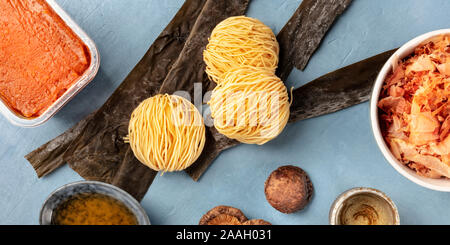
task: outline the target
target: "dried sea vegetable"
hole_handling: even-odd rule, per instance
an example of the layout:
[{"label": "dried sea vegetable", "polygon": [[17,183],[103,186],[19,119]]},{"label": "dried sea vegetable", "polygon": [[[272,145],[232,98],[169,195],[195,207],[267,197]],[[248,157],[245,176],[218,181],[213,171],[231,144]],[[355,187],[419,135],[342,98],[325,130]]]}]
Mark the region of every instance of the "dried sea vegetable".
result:
[{"label": "dried sea vegetable", "polygon": [[352,2],[352,0],[303,0],[301,4],[294,14],[278,34],[277,39],[280,45],[280,60],[277,71],[277,75],[284,81],[286,80],[294,67],[303,70],[306,66],[309,60],[315,51],[319,46],[323,38],[334,22]]},{"label": "dried sea vegetable", "polygon": [[[280,45],[280,56],[277,74],[284,82],[287,78],[294,66],[300,69],[304,68],[314,52],[319,46],[323,38],[328,30],[336,20],[350,4],[353,0],[303,0],[299,7],[277,36],[277,39]],[[189,168],[185,171],[196,181],[197,181],[216,157],[224,150],[239,144],[239,142],[234,140],[229,139],[217,132],[214,127],[207,128],[207,141],[206,148],[198,160]],[[322,101],[318,100],[317,103],[329,103],[326,100]],[[294,118],[296,117],[297,110],[293,110]],[[202,87],[212,89],[212,86],[204,86]],[[314,116],[322,115],[324,113],[319,113]]]},{"label": "dried sea vegetable", "polygon": [[[185,46],[178,59],[173,66],[160,89],[160,93],[167,93],[171,94],[177,91],[188,91],[192,102],[194,98],[194,83],[202,83],[202,93],[200,98],[203,98],[204,93],[213,89],[216,84],[209,80],[205,72],[205,65],[203,61],[203,51],[208,43],[208,39],[215,26],[228,17],[232,16],[243,15],[249,3],[249,0],[237,0],[221,1],[216,0],[207,2],[199,17]],[[221,151],[238,144],[238,142],[218,133],[214,127],[208,127],[206,131],[206,140],[205,147],[196,162],[190,167],[186,171],[194,180],[198,180],[201,175],[218,155]]]},{"label": "dried sea vegetable", "polygon": [[[117,108],[106,113],[97,113],[84,129],[82,133],[69,148],[64,157],[72,167],[76,167],[78,172],[83,171],[93,163],[99,161],[96,156],[101,157],[102,167],[94,166],[88,170],[96,174],[90,178],[100,176],[112,183],[125,183],[119,186],[132,193],[141,197],[145,194],[156,173],[143,165],[134,157],[130,148],[122,139],[127,133],[129,117],[133,109],[143,100],[157,93],[172,93],[178,90],[190,91],[193,96],[193,82],[204,81],[205,85],[209,82],[204,72],[204,67],[201,54],[208,41],[209,34],[218,23],[227,17],[245,14],[249,0],[233,0],[227,1],[207,0],[200,12],[182,49],[172,53],[170,57],[161,58],[156,55],[152,55],[153,64],[166,60],[171,61],[165,66],[159,66],[155,70],[144,68],[140,70],[137,66],[134,70],[137,78],[130,74],[126,80],[135,81],[144,73],[144,83],[139,85],[152,90],[145,93],[136,94],[137,87],[133,86],[124,94],[115,98],[121,101],[125,98],[133,98],[127,100],[129,105],[115,104],[109,105],[105,108]],[[162,85],[160,81],[146,84],[151,75],[162,74],[158,78],[164,78]],[[118,174],[114,172],[118,169],[127,172],[127,174]],[[116,167],[117,162],[121,162],[120,167]],[[108,176],[114,175],[114,179]],[[128,84],[137,85],[131,82]],[[122,119],[119,122],[118,117]]]},{"label": "dried sea vegetable", "polygon": [[206,66],[203,61],[203,51],[208,43],[208,39],[212,31],[220,22],[229,17],[245,14],[247,8],[250,0],[208,0],[199,16],[185,45],[177,60],[167,75],[160,89],[160,93],[167,93],[171,94],[177,91],[188,91],[192,100],[194,97],[194,83],[202,83],[202,91],[203,93],[214,88],[215,84],[209,80],[205,72]]},{"label": "dried sea vegetable", "polygon": [[[211,31],[217,23],[226,18],[223,14],[225,11],[215,7],[226,8],[235,4],[244,12],[248,4],[248,0],[223,1],[213,0],[188,0],[151,47],[145,56],[97,113],[93,113],[69,130],[26,156],[35,169],[39,176],[43,176],[68,161],[69,165],[83,177],[112,183],[126,190],[140,200],[145,194],[156,173],[137,162],[128,146],[120,139],[125,135],[130,114],[140,101],[159,92],[174,92],[178,90],[188,90],[193,99],[193,82],[202,82],[204,91],[212,89],[215,85],[209,81],[204,73],[204,66],[201,55],[202,50]],[[291,122],[332,112],[360,102],[368,97],[372,79],[384,61],[381,57],[376,56],[326,75],[329,79],[320,78],[295,90],[294,97],[301,96],[309,91],[316,91],[323,85],[321,101],[314,101],[314,98],[308,98],[305,103],[300,100],[293,104]],[[238,142],[227,138],[216,131],[213,126],[207,129],[208,142],[201,156],[186,172],[196,181],[201,176],[210,164],[221,151],[238,144]],[[285,40],[279,35],[284,35],[286,29],[297,31],[301,30],[314,31],[301,26],[293,26],[290,20],[277,37],[283,50],[291,46],[286,43],[294,40]],[[282,56],[279,64],[288,64],[289,69],[284,71],[284,79],[288,76],[294,64],[290,57]],[[308,60],[319,44],[325,32],[317,43],[307,50],[312,50],[304,59]],[[304,15],[301,10],[297,10],[291,20],[314,15]],[[349,97],[357,95],[357,99],[349,99],[338,91],[349,92]],[[304,0],[300,9],[315,3],[308,0]],[[353,82],[345,81],[348,76],[352,76]],[[308,113],[313,106],[314,113]],[[338,4],[350,1],[337,1]],[[339,15],[334,13],[333,20]],[[355,78],[355,71],[360,77]],[[321,110],[314,110],[317,105]],[[209,20],[206,15],[213,16]],[[338,106],[330,106],[333,102]],[[296,23],[308,23],[303,21]],[[237,13],[233,15],[245,14]]]},{"label": "dried sea vegetable", "polygon": [[204,5],[207,0],[187,0],[172,20],[155,41],[141,60],[135,67],[102,107],[96,112],[92,114],[69,130],[26,156],[40,177],[45,175],[66,162],[85,179],[102,181],[115,184],[124,189],[139,200],[144,196],[156,173],[138,162],[133,156],[129,146],[123,142],[122,137],[126,135],[129,118],[133,109],[144,99],[157,93],[168,72],[182,50],[187,39]]},{"label": "dried sea vegetable", "polygon": [[199,181],[198,180],[207,169],[217,156],[223,151],[237,145],[241,143],[235,140],[230,139],[225,136],[221,134],[213,127],[207,127],[206,134],[207,141],[204,148],[202,153],[196,161],[188,168],[184,171],[195,181]]},{"label": "dried sea vegetable", "polygon": [[[395,51],[394,49],[366,59],[322,76],[298,88],[293,91],[293,102],[290,108],[291,112],[289,122],[294,122],[331,113],[363,102],[369,99],[371,89],[378,73],[382,66]],[[219,153],[226,149],[239,144],[239,142],[228,139],[224,136],[220,136],[226,139],[215,138],[215,145],[209,146],[212,149],[206,154],[204,159],[200,158],[189,168],[186,171],[194,180],[198,180],[210,164]],[[220,137],[214,127],[211,127],[207,129]]]},{"label": "dried sea vegetable", "polygon": [[74,139],[76,139],[86,125],[89,120],[95,115],[95,111],[87,116],[87,117],[80,121],[74,126],[60,135],[46,143],[41,146],[28,154],[25,157],[30,163],[36,172],[39,178],[44,176],[52,172],[56,169],[65,164],[66,162],[63,158],[64,154]]},{"label": "dried sea vegetable", "polygon": [[[210,31],[222,20],[230,16],[245,14],[249,0],[220,1],[216,0],[200,1],[192,1],[188,0],[173,20],[177,25],[172,33],[163,32],[140,62],[108,100],[86,124],[79,135],[72,141],[64,152],[62,159],[68,162],[69,166],[86,179],[93,180],[99,180],[117,185],[130,193],[140,200],[146,192],[156,173],[138,162],[128,145],[124,143],[123,137],[127,135],[128,121],[132,111],[141,101],[159,92],[162,84],[170,88],[175,87],[185,90],[191,90],[192,85],[183,87],[182,84],[191,84],[201,78],[204,69],[200,72],[196,71],[191,59],[187,58],[203,49],[206,44]],[[192,73],[197,72],[197,77]]]},{"label": "dried sea vegetable", "polygon": [[[250,0],[234,0],[224,1],[217,0],[213,1],[208,1],[205,6],[194,27],[191,35],[186,43],[185,47],[166,78],[160,90],[160,93],[167,93],[171,94],[177,91],[188,91],[192,102],[195,99],[194,94],[194,83],[202,83],[202,93],[200,98],[203,98],[204,93],[211,90],[215,87],[215,83],[210,81],[205,72],[205,65],[203,61],[203,51],[207,45],[210,34],[217,24],[228,17],[233,16],[244,15]],[[192,166],[185,170],[194,180],[198,180],[202,173],[204,173],[213,160],[218,156],[221,151],[238,144],[238,142],[218,133],[214,127],[208,127],[206,131],[206,141],[205,146],[200,156]]]},{"label": "dried sea vegetable", "polygon": [[374,56],[337,70],[320,77],[294,90],[293,97],[302,99],[294,99],[290,109],[291,111],[289,122],[293,122],[318,116],[334,112],[363,102],[369,99],[372,87],[378,73],[384,64],[397,49],[393,49]]}]

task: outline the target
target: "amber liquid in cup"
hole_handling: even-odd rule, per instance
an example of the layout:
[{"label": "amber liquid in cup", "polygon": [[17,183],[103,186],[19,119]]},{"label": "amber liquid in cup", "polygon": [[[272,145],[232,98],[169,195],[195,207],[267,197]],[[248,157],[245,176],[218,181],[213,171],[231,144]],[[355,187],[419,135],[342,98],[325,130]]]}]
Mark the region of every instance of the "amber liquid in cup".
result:
[{"label": "amber liquid in cup", "polygon": [[378,196],[371,194],[358,194],[351,197],[345,201],[342,208],[340,212],[340,217],[339,221],[340,225],[394,225],[394,215],[390,206],[386,201]]},{"label": "amber liquid in cup", "polygon": [[138,223],[134,214],[123,204],[117,200],[106,195],[95,193],[82,193],[74,196],[65,201],[58,206],[53,213],[52,218],[52,224],[57,225],[137,225]]}]

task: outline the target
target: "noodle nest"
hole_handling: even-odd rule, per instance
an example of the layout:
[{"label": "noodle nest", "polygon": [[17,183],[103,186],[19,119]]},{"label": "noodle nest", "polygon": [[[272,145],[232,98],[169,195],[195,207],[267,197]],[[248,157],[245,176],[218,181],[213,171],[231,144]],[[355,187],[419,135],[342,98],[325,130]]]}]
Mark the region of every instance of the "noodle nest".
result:
[{"label": "noodle nest", "polygon": [[283,82],[271,71],[261,68],[244,67],[233,69],[224,75],[220,84],[213,90],[209,104],[215,128],[222,134],[232,139],[235,139],[243,143],[252,144],[263,144],[278,136],[282,131],[287,123],[290,112],[290,105],[287,90]]},{"label": "noodle nest", "polygon": [[187,100],[179,96],[174,95],[160,94],[144,100],[133,112],[129,124],[127,140],[134,154],[138,160],[150,168],[156,171],[178,171],[186,169],[198,158],[202,151],[205,143],[205,128],[202,116],[195,106]]},{"label": "noodle nest", "polygon": [[244,66],[257,67],[264,68],[275,73],[278,63],[279,45],[274,34],[270,28],[258,20],[253,18],[242,16],[234,16],[226,19],[218,24],[213,30],[203,55],[206,66],[206,72],[211,80],[217,83],[220,83],[222,75],[231,69]]}]

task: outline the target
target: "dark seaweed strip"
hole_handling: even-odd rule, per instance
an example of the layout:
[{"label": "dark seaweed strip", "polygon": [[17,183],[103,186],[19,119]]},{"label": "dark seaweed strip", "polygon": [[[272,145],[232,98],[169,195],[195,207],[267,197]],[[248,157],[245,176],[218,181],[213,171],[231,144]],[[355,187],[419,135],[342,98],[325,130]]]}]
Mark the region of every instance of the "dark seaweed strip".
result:
[{"label": "dark seaweed strip", "polygon": [[291,72],[294,66],[302,71],[305,68],[310,58],[319,46],[323,38],[338,16],[340,16],[347,7],[351,4],[352,0],[303,0],[301,4],[294,14],[276,37],[280,45],[280,59],[277,71],[277,74],[284,82]]},{"label": "dark seaweed strip", "polygon": [[209,166],[219,154],[223,151],[241,143],[237,141],[230,139],[225,136],[221,134],[213,127],[208,127],[206,131],[206,143],[202,153],[196,161],[187,169],[185,171],[194,181],[198,181],[199,179]]},{"label": "dark seaweed strip", "polygon": [[389,58],[394,53],[396,49],[394,49],[369,58],[327,74],[312,81],[294,90],[293,95],[294,99],[290,109],[291,113],[289,122],[293,122],[334,112],[360,103],[368,100],[375,80],[378,73]]},{"label": "dark seaweed strip", "polygon": [[[106,102],[91,119],[86,119],[70,130],[26,156],[31,164],[38,167],[39,172],[46,174],[67,161],[70,167],[80,174],[85,179],[102,181],[114,184],[127,191],[139,200],[143,197],[156,174],[157,173],[137,162],[130,150],[129,145],[123,142],[122,137],[126,135],[129,117],[133,109],[144,99],[157,93],[168,72],[178,57],[193,26],[204,5],[207,0],[187,0],[172,20],[155,41],[141,60]],[[61,144],[60,148],[54,148],[54,144]]]},{"label": "dark seaweed strip", "polygon": [[[303,69],[314,52],[318,47],[322,39],[335,20],[346,8],[350,4],[352,0],[303,0],[301,4],[294,14],[277,36],[280,46],[280,58],[277,73],[284,82],[287,78],[294,66]],[[224,150],[239,144],[236,140],[231,140],[220,134],[213,127],[209,127],[207,135],[207,145],[198,160],[189,168],[185,171],[196,181],[197,181],[216,157]],[[207,83],[208,86],[202,87],[212,89],[211,83]],[[196,68],[204,70],[203,63]],[[198,57],[202,52],[192,54]],[[206,75],[202,72],[198,77]],[[203,34],[208,34],[212,31],[210,31]]]},{"label": "dark seaweed strip", "polygon": [[[389,56],[385,53],[378,56],[373,57],[336,71],[336,74],[332,73],[326,75],[313,81],[314,86],[305,85],[294,91],[294,98],[300,98],[305,97],[308,102],[304,103],[299,102],[293,104],[292,109],[294,111],[290,121],[295,121],[332,112],[352,105],[352,103],[359,103],[367,99],[372,84],[370,83],[374,78],[380,67],[383,62],[383,57]],[[209,154],[202,154],[195,164],[190,168],[186,170],[193,179],[197,180],[221,151],[238,144],[236,141],[230,140],[216,132],[214,128],[210,128],[207,132],[207,139],[214,139],[214,143],[206,145],[204,151]],[[133,169],[126,166],[127,164],[132,165],[135,160],[128,148],[125,154],[124,163],[118,173],[118,175],[136,175],[138,180],[140,171],[127,171]],[[310,91],[325,93],[320,96],[329,100],[320,101],[320,103],[314,103],[314,98],[309,98],[306,96]],[[182,90],[183,88],[192,83],[180,83],[173,87],[169,86],[168,91]],[[125,185],[126,178],[122,177],[117,177],[113,183],[120,186]],[[209,89],[213,87],[210,82],[205,83],[203,73],[201,82]],[[353,99],[348,100],[347,96],[338,94],[341,92],[347,92],[351,94]],[[344,82],[342,86],[333,87],[329,84]],[[310,109],[314,110],[315,106],[322,108],[312,113],[307,113]],[[330,103],[329,99],[338,106],[329,107]],[[353,82],[345,79],[349,77],[355,81]],[[192,96],[192,87],[185,90],[190,91]],[[357,74],[362,77],[355,78],[354,74]],[[358,90],[354,93],[349,89]],[[302,107],[309,108],[302,110]],[[135,184],[139,186],[139,181]],[[56,156],[58,154],[49,154]],[[290,19],[295,19],[295,16]],[[292,68],[291,65],[289,72]],[[357,84],[362,83],[362,85]]]},{"label": "dark seaweed strip", "polygon": [[[177,91],[185,91],[189,92],[192,102],[194,98],[194,83],[201,83],[203,93],[214,88],[215,83],[210,81],[205,72],[205,65],[203,61],[203,51],[208,43],[208,39],[215,26],[223,20],[231,16],[244,15],[250,0],[230,0],[226,1],[218,0],[208,0],[205,6],[197,20],[183,50],[178,59],[167,76],[159,92],[171,94]],[[206,133],[206,143],[202,153],[194,164],[185,171],[195,180],[199,180],[198,179],[220,152],[239,143],[220,134],[213,128],[207,128]]]},{"label": "dark seaweed strip", "polygon": [[63,158],[63,156],[74,139],[78,137],[82,130],[86,125],[88,121],[92,118],[95,112],[93,112],[74,126],[60,135],[26,155],[25,157],[30,163],[33,167],[37,174],[39,178],[44,176],[52,172],[67,162]]},{"label": "dark seaweed strip", "polygon": [[[173,57],[165,57],[159,56],[155,58],[150,57],[155,50],[150,49],[141,61],[124,81],[100,110],[102,112],[96,114],[93,120],[85,119],[78,123],[75,127],[29,154],[27,158],[33,166],[51,166],[49,172],[68,161],[70,166],[82,176],[88,179],[98,180],[112,183],[127,190],[139,199],[144,195],[155,173],[150,176],[149,181],[146,181],[147,168],[141,169],[136,169],[137,166],[142,167],[132,155],[129,147],[124,147],[120,135],[124,133],[131,111],[136,105],[125,105],[120,103],[124,97],[129,97],[136,103],[154,94],[166,76],[161,72],[156,72],[158,67],[167,72],[181,51],[180,45],[178,49],[173,49],[171,53]],[[232,8],[239,9],[230,15],[239,15],[244,13],[248,5],[249,0],[224,3],[223,1],[210,1],[208,9],[203,7],[205,1],[192,1],[188,0],[174,19],[182,20],[183,11],[187,15],[186,5],[191,6],[190,11],[196,10],[196,17],[190,18],[184,15],[185,23],[177,28],[186,30],[186,26],[191,27],[194,23],[201,10],[206,9],[203,18],[208,18],[208,14],[213,23],[218,18],[223,19],[227,17],[219,17]],[[140,84],[132,83],[133,80],[146,83],[151,86],[151,91],[143,98],[139,98],[139,95],[132,92],[142,89]],[[167,41],[168,45],[172,42],[179,43],[184,42],[189,33],[180,31],[174,40]],[[164,37],[172,37],[169,26],[176,24],[172,22],[155,42]],[[57,142],[62,150],[54,151],[48,147]],[[159,45],[160,49],[156,53],[164,53],[165,45]],[[151,78],[158,81],[152,84],[147,80]],[[126,121],[118,120],[126,114]],[[203,25],[197,24],[197,29],[201,29]],[[100,140],[94,138],[96,131]],[[210,8],[216,4],[221,8]],[[71,151],[65,151],[70,145]],[[130,113],[123,113],[128,108]],[[88,125],[84,126],[86,121],[90,121]],[[142,80],[138,75],[143,74]],[[37,156],[51,156],[43,158]],[[116,118],[111,118],[112,113]],[[72,141],[77,143],[72,146]],[[71,134],[72,130],[77,133]],[[78,133],[84,129],[82,134]],[[112,125],[119,122],[116,126]],[[60,155],[64,154],[64,158]]]},{"label": "dark seaweed strip", "polygon": [[[291,106],[291,113],[289,122],[293,122],[323,115],[337,111],[363,102],[369,99],[372,86],[378,73],[383,65],[395,51],[394,49],[366,59],[322,76],[294,90],[293,95],[294,100]],[[208,146],[212,151],[203,158],[198,159],[194,165],[187,169],[188,174],[197,181],[219,153],[226,149],[239,144],[239,142],[232,141],[223,136],[223,139],[216,139],[214,146]],[[209,131],[215,131],[213,126]]]},{"label": "dark seaweed strip", "polygon": [[135,160],[128,144],[124,143],[123,137],[127,135],[129,118],[133,110],[141,101],[158,93],[161,84],[182,50],[198,16],[206,1],[187,0],[168,26],[155,41],[142,59],[133,69],[124,81],[103,106],[99,110],[86,126],[83,131],[69,148],[64,157],[72,168],[86,179],[99,179],[105,182],[114,183],[131,194],[139,200],[144,196],[157,173]]},{"label": "dark seaweed strip", "polygon": [[214,88],[215,84],[209,80],[205,72],[205,64],[203,61],[203,52],[208,42],[208,39],[212,31],[220,22],[229,17],[245,14],[247,8],[250,0],[208,0],[199,16],[185,45],[177,60],[168,74],[163,84],[160,89],[160,93],[165,93],[172,94],[177,91],[186,91],[190,93],[191,101],[194,97],[194,83],[202,83],[202,93]]}]

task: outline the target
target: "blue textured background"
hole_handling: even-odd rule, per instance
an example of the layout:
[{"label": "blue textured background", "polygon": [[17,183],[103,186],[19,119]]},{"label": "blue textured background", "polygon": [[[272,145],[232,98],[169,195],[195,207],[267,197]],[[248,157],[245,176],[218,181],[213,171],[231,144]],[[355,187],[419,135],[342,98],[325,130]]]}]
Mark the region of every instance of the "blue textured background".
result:
[{"label": "blue textured background", "polygon": [[[450,224],[450,193],[437,192],[423,188],[405,179],[390,166],[377,148],[370,129],[368,106],[367,102],[340,112],[288,125],[284,132],[276,139],[263,146],[243,145],[228,150],[220,155],[199,182],[193,182],[185,172],[165,174],[157,177],[142,202],[153,224],[197,224],[201,216],[212,207],[223,204],[238,207],[250,218],[263,218],[275,224],[328,224],[328,214],[331,203],[342,192],[352,187],[363,186],[377,188],[388,194],[398,206],[402,224]],[[62,185],[82,178],[65,165],[47,177],[38,180],[32,168],[22,156],[66,130],[102,104],[131,70],[183,3],[183,0],[128,0],[57,0],[61,5],[95,41],[100,51],[102,59],[101,68],[95,80],[78,95],[53,118],[43,126],[32,129],[24,129],[10,125],[4,118],[0,116],[0,224],[37,224],[41,205],[50,192]],[[286,83],[296,87],[326,73],[389,49],[397,47],[416,36],[429,31],[449,27],[450,0],[354,0],[353,4],[330,31],[304,72],[294,71]],[[301,167],[309,173],[315,188],[315,194],[309,206],[303,211],[288,215],[277,212],[266,202],[263,189],[265,180],[271,171],[284,164],[293,164]],[[300,0],[253,0],[247,15],[260,19],[277,33],[299,5]]]}]

